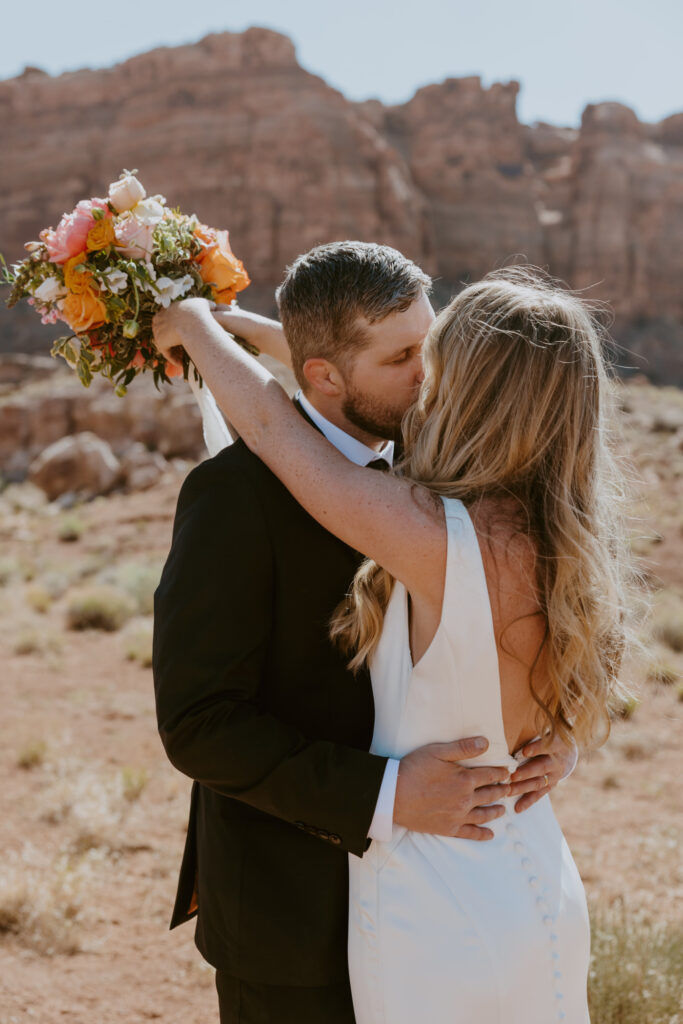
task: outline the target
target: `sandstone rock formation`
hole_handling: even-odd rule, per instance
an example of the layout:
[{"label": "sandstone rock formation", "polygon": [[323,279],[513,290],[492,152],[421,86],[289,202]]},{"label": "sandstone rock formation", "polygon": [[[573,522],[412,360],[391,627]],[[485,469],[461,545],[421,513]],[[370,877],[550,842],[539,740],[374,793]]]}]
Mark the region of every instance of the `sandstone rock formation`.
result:
[{"label": "sandstone rock formation", "polygon": [[[29,469],[46,449],[65,436],[88,434],[96,436],[106,443],[121,464],[120,482],[130,490],[143,489],[155,482],[166,466],[166,458],[180,457],[193,460],[206,457],[199,410],[193,397],[182,380],[158,392],[145,377],[135,381],[129,394],[122,399],[114,395],[109,384],[97,378],[87,391],[73,375],[50,360],[53,372],[46,377],[42,359],[25,357],[24,373],[30,378],[23,386],[17,384],[0,397],[0,477],[7,481],[20,481],[26,478]],[[15,360],[8,360],[3,366],[10,368]]]},{"label": "sandstone rock formation", "polygon": [[[437,277],[437,302],[447,299],[460,285],[519,254],[614,307],[616,337],[628,351],[645,356],[636,364],[658,382],[683,382],[683,113],[649,126],[620,104],[604,103],[586,108],[580,130],[519,123],[516,113],[517,82],[483,88],[478,78],[452,79],[419,90],[408,103],[388,108],[376,101],[353,103],[299,66],[290,40],[267,29],[250,29],[243,33],[210,35],[195,45],[157,49],[106,70],[70,72],[54,78],[35,69],[0,84],[4,158],[0,168],[0,249],[10,261],[23,255],[21,246],[81,197],[100,194],[123,167],[137,167],[148,189],[217,226],[229,226],[235,249],[255,281],[243,299],[245,307],[273,313],[273,293],[287,263],[298,253],[324,241],[354,237],[396,245]],[[45,350],[50,333],[26,307],[0,314],[0,347]]]},{"label": "sandstone rock formation", "polygon": [[82,432],[62,438],[46,448],[29,467],[29,481],[44,491],[51,501],[68,492],[77,494],[85,499],[108,493],[121,478],[121,465],[108,444],[90,432]]}]

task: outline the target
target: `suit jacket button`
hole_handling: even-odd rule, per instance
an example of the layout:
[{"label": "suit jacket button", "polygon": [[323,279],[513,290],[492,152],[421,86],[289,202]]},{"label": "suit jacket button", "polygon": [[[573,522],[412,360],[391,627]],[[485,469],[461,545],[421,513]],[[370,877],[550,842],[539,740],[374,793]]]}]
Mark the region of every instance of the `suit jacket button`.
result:
[{"label": "suit jacket button", "polygon": [[330,839],[330,834],[327,830],[323,829],[319,829],[318,832],[319,837],[328,840]]},{"label": "suit jacket button", "polygon": [[331,833],[329,836],[330,841],[334,844],[336,845],[340,845],[342,841],[341,837],[337,834]]}]

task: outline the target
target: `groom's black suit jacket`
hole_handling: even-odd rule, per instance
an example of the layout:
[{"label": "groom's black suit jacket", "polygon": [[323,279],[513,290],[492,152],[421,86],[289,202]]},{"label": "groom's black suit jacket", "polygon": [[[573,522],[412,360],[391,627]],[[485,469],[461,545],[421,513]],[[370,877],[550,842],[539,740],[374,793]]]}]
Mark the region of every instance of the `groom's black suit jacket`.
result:
[{"label": "groom's black suit jacket", "polygon": [[370,681],[366,672],[354,677],[328,639],[328,618],[350,585],[360,556],[316,523],[259,459],[240,440],[191,472],[180,491],[171,548],[155,598],[154,674],[159,730],[169,759],[194,781],[187,838],[171,928],[197,914],[196,944],[209,963],[245,980],[270,984],[321,985],[345,979],[347,968],[348,851],[363,855],[387,759],[368,754],[374,718]]}]

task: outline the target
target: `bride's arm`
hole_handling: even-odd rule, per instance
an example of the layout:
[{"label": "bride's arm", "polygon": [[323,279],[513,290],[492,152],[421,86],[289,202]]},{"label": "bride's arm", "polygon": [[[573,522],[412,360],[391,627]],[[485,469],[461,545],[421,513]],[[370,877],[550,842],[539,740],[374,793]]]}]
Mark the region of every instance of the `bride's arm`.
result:
[{"label": "bride's arm", "polygon": [[271,356],[292,370],[291,354],[282,327],[279,322],[263,316],[243,310],[217,304],[211,313],[219,325],[232,334],[243,338],[262,353]]},{"label": "bride's arm", "polygon": [[252,451],[280,478],[286,487],[317,521],[345,542],[375,560],[404,583],[411,593],[440,609],[446,557],[446,534],[441,503],[435,496],[391,475],[370,472],[350,462],[300,416],[275,378],[244,351],[218,326],[205,299],[191,299],[176,303],[156,315],[154,322],[155,345],[165,354],[182,344],[208,383],[218,403]]}]

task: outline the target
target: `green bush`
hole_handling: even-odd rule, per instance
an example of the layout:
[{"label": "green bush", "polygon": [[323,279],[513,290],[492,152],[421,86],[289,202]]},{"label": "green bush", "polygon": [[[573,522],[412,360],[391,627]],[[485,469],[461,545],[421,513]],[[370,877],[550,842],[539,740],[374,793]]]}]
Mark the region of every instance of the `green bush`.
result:
[{"label": "green bush", "polygon": [[135,607],[130,597],[125,593],[113,587],[102,585],[98,586],[85,587],[73,593],[69,599],[67,607],[67,627],[74,630],[97,629],[107,631],[115,631],[121,628],[135,612]]}]

